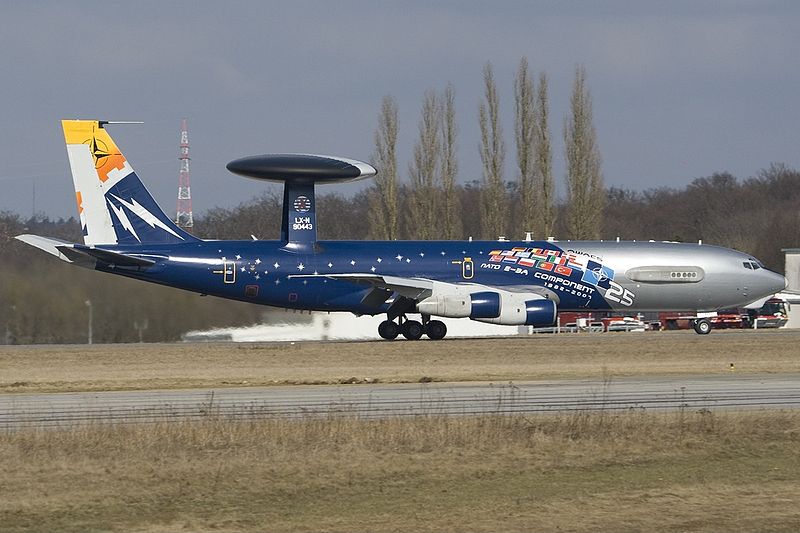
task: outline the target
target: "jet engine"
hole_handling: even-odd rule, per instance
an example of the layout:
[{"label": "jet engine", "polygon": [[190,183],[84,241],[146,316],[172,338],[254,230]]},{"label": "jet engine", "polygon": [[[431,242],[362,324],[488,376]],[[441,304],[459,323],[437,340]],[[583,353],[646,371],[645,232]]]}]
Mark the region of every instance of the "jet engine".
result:
[{"label": "jet engine", "polygon": [[537,294],[529,293],[514,293],[503,291],[481,291],[463,294],[446,294],[434,295],[417,303],[417,311],[424,314],[452,318],[463,318],[467,317],[482,322],[505,325],[530,325],[540,327],[552,326],[556,320],[556,306],[555,302],[548,300]]}]

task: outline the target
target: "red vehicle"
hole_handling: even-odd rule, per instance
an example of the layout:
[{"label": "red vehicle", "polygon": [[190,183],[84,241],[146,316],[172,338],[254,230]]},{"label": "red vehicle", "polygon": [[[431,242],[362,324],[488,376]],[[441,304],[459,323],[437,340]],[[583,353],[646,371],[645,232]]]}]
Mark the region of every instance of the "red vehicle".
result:
[{"label": "red vehicle", "polygon": [[700,333],[706,333],[712,329],[778,328],[784,326],[788,321],[788,302],[779,298],[770,298],[760,309],[748,309],[742,308],[719,310],[715,316],[703,316],[663,312],[658,314],[665,330],[682,329],[694,329]]}]

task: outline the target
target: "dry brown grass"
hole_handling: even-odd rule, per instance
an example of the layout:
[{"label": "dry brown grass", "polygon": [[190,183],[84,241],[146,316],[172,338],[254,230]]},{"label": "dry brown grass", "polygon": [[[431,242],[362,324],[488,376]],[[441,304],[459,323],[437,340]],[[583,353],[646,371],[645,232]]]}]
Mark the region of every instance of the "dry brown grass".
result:
[{"label": "dry brown grass", "polygon": [[38,531],[559,531],[797,531],[800,521],[800,411],[743,413],[682,412],[654,415],[639,413],[578,413],[531,417],[460,417],[370,420],[338,419],[256,421],[236,423],[213,419],[201,422],[144,426],[102,426],[62,431],[29,430],[0,434],[0,454],[5,468],[0,486],[0,528],[5,532]]},{"label": "dry brown grass", "polygon": [[549,335],[521,338],[404,342],[225,344],[151,344],[0,347],[0,392],[15,392],[208,387],[308,383],[335,383],[354,377],[366,377],[385,382],[416,382],[423,378],[441,381],[512,380],[570,377],[596,377],[605,371],[612,375],[706,374],[727,372],[732,361],[738,372],[757,373],[800,372],[800,357],[796,356],[800,337],[799,330],[714,332],[706,337],[689,332],[664,332],[640,334]]}]

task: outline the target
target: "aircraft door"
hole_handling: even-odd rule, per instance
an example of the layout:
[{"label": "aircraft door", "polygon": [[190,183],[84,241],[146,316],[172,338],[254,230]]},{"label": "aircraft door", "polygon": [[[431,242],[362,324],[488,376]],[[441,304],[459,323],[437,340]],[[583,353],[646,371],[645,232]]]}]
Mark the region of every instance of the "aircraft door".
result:
[{"label": "aircraft door", "polygon": [[213,271],[214,274],[222,274],[224,284],[232,284],[236,282],[236,265],[235,261],[229,261],[225,260],[222,264],[222,269]]},{"label": "aircraft door", "polygon": [[462,263],[462,277],[465,279],[472,279],[474,276],[474,265],[473,260],[469,257],[465,257]]},{"label": "aircraft door", "polygon": [[464,257],[464,260],[452,260],[450,264],[457,265],[461,265],[461,270],[462,278],[468,280],[474,278],[474,265],[473,260],[469,257]]}]

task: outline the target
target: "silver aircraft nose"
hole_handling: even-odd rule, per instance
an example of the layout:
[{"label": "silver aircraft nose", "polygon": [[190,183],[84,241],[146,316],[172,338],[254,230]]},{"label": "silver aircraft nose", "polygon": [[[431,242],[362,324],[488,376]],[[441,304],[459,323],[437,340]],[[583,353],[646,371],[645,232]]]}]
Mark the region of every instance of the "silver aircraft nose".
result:
[{"label": "silver aircraft nose", "polygon": [[763,288],[764,295],[774,294],[783,291],[788,285],[788,280],[782,275],[766,269],[763,269],[760,274],[762,278],[759,289]]}]

